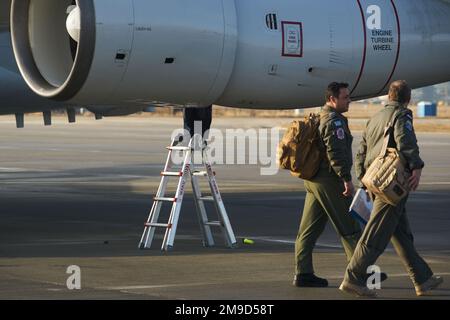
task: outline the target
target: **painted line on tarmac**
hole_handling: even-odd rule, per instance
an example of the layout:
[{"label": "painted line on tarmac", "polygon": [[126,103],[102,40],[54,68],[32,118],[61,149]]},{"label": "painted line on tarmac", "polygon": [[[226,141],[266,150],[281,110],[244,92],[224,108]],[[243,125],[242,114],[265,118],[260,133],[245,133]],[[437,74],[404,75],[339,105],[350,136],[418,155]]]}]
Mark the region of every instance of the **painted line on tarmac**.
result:
[{"label": "painted line on tarmac", "polygon": [[[410,277],[410,275],[406,273],[399,273],[395,274],[387,273],[388,276],[388,281],[389,279],[389,278],[393,278]],[[343,279],[344,277],[343,275],[339,276],[331,275],[333,276],[326,276],[327,279],[338,280]],[[434,274],[438,276],[446,276],[450,275],[450,273],[440,273],[438,272]],[[437,290],[439,290],[438,288]]]},{"label": "painted line on tarmac", "polygon": [[220,285],[220,283],[189,283],[185,284],[176,284],[156,285],[149,285],[129,286],[108,287],[102,287],[96,289],[109,290],[137,290],[154,289],[158,289],[176,287],[192,287],[196,286],[215,285]]},{"label": "painted line on tarmac", "polygon": [[[250,237],[241,237],[259,241],[276,243],[283,244],[295,245],[295,240],[288,240],[271,238],[263,237],[254,237],[248,236]],[[332,244],[328,243],[316,242],[316,247],[326,248],[337,249],[343,249],[343,246],[338,244]],[[386,248],[385,252],[394,252],[394,249],[390,248]]]},{"label": "painted line on tarmac", "polygon": [[420,143],[420,144],[427,147],[434,146],[449,146],[450,144],[450,143],[444,142],[424,142]]},{"label": "painted line on tarmac", "polygon": [[450,185],[450,182],[421,182],[420,185]]},{"label": "painted line on tarmac", "polygon": [[[196,287],[197,286],[211,286],[220,285],[223,283],[213,282],[204,282],[202,283],[190,283],[182,284],[148,285],[126,286],[99,287],[95,289],[100,290],[116,290],[120,291],[135,290],[161,289],[168,288]],[[403,273],[399,273],[397,274],[388,274],[388,278],[394,278],[409,277],[409,274]],[[327,276],[328,279],[335,280],[342,280],[344,275],[333,275],[331,276]],[[445,276],[449,276],[450,273],[436,273],[436,275]],[[252,283],[255,281],[244,281],[247,283]],[[274,280],[261,281],[264,282],[271,282]]]},{"label": "painted line on tarmac", "polygon": [[44,169],[25,168],[7,167],[0,167],[0,172],[12,173],[29,172],[54,172],[54,170]]},{"label": "painted line on tarmac", "polygon": [[0,149],[2,149],[9,150],[7,149],[16,150],[21,149],[20,147],[10,146],[0,146]]},{"label": "painted line on tarmac", "polygon": [[[409,277],[409,274],[405,273],[391,274],[388,273],[388,278],[391,277]],[[437,272],[436,274],[435,272],[435,275],[440,276],[446,276],[450,275],[450,273],[441,273]]]},{"label": "painted line on tarmac", "polygon": [[[32,242],[26,242],[18,243],[4,244],[1,246],[10,247],[18,247],[49,246],[54,246],[79,245],[100,244],[104,245],[106,244],[123,242],[133,240],[135,240],[135,237],[131,237],[127,238],[113,238],[97,239],[75,240],[58,239],[56,240],[47,240],[43,239]],[[75,222],[68,222],[71,223],[77,223]],[[86,222],[82,222],[83,224]]]},{"label": "painted line on tarmac", "polygon": [[[245,238],[266,242],[279,243],[284,244],[295,245],[295,240],[290,240],[278,239],[266,237],[253,237],[250,236],[246,237],[242,237]],[[340,249],[344,248],[340,245],[324,243],[317,242],[316,245],[316,246],[329,248],[336,248]]]}]

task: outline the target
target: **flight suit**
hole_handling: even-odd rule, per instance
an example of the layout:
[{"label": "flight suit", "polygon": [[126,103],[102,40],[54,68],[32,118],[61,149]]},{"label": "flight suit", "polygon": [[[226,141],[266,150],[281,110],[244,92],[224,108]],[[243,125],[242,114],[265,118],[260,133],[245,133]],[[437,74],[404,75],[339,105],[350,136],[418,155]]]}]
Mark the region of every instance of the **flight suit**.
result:
[{"label": "flight suit", "polygon": [[353,164],[352,155],[352,143],[353,139],[345,117],[326,104],[320,115],[320,134],[326,156],[323,160],[316,176],[311,180],[305,182],[306,196],[303,213],[295,245],[295,254],[296,274],[309,274],[314,273],[312,258],[313,249],[318,238],[322,233],[328,220],[331,220],[333,226],[341,238],[348,262],[352,256],[361,234],[360,225],[348,213],[353,198],[344,196],[344,181],[352,181],[351,168]]},{"label": "flight suit", "polygon": [[[345,281],[364,287],[367,273],[367,268],[375,263],[378,257],[382,254],[391,239],[396,252],[402,260],[414,284],[419,285],[428,280],[433,274],[427,263],[418,254],[414,246],[413,239],[405,209],[407,198],[403,199],[397,206],[389,205],[379,198],[375,198],[371,217],[367,224],[352,258],[346,270]],[[364,176],[365,171],[379,154],[383,144],[385,128],[392,119],[396,118],[394,129],[394,137],[389,146],[394,147],[404,156],[407,163],[407,167],[411,170],[424,168],[424,164],[419,154],[419,149],[413,125],[413,116],[411,111],[405,106],[398,103],[389,103],[385,108],[371,119],[367,124],[359,150],[356,157],[356,172],[359,180]]]}]

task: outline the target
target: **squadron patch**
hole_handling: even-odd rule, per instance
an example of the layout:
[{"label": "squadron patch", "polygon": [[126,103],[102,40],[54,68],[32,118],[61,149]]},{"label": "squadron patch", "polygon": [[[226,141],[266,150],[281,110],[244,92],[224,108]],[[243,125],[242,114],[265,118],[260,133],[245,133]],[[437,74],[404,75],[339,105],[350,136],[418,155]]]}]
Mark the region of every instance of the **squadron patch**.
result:
[{"label": "squadron patch", "polygon": [[338,128],[336,131],[336,135],[339,140],[344,140],[345,138],[345,132],[343,128]]},{"label": "squadron patch", "polygon": [[413,125],[411,121],[409,119],[405,124],[405,128],[409,131],[413,131]]},{"label": "squadron patch", "polygon": [[342,121],[340,120],[336,120],[334,123],[336,127],[338,127],[342,126]]}]

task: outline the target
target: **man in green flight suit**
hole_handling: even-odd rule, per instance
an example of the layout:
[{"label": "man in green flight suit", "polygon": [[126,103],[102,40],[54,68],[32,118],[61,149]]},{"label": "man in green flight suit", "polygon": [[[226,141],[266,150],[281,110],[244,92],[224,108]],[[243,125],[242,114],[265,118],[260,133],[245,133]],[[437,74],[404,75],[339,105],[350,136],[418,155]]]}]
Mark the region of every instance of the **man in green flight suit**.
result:
[{"label": "man in green flight suit", "polygon": [[295,262],[296,272],[293,285],[300,287],[328,287],[328,280],[315,276],[313,267],[312,256],[313,249],[318,238],[322,233],[329,219],[342,240],[348,262],[350,260],[361,234],[360,226],[348,213],[354,191],[351,173],[352,163],[352,142],[353,138],[349,129],[347,118],[342,114],[348,111],[351,102],[348,84],[334,82],[329,85],[326,92],[326,103],[320,115],[320,134],[326,155],[322,161],[319,171],[313,179],[305,182],[306,196],[303,213],[298,234],[295,245]]},{"label": "man in green flight suit", "polygon": [[[405,208],[407,197],[396,206],[385,203],[382,199],[376,196],[370,219],[367,224],[346,271],[344,280],[339,289],[344,292],[361,296],[367,296],[372,297],[376,296],[375,291],[368,289],[365,275],[369,267],[373,266],[377,259],[384,251],[391,239],[396,252],[402,260],[414,284],[417,295],[422,295],[440,285],[444,280],[440,277],[434,276],[429,266],[419,255],[414,247],[413,238],[407,217]],[[419,185],[422,170],[424,163],[420,157],[416,136],[414,131],[412,111],[407,107],[411,99],[411,90],[406,81],[399,80],[392,83],[389,92],[389,102],[384,109],[370,119],[364,132],[362,141],[356,159],[356,174],[360,181],[370,165],[380,153],[383,144],[385,129],[389,123],[394,123],[394,141],[390,141],[389,147],[395,147],[405,158],[407,167],[412,173],[409,183],[410,190],[415,191]]]}]

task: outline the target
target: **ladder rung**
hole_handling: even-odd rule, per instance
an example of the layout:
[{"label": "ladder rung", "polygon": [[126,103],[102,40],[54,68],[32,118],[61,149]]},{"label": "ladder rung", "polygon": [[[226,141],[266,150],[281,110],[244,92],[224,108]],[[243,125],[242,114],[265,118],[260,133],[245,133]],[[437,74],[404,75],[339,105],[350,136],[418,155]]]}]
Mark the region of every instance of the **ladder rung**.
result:
[{"label": "ladder rung", "polygon": [[145,223],[144,225],[147,227],[154,227],[167,228],[171,228],[171,225],[170,224],[156,223]]},{"label": "ladder rung", "polygon": [[169,146],[165,148],[169,149],[167,150],[178,151],[187,151],[192,149],[189,147],[173,146]]},{"label": "ladder rung", "polygon": [[155,201],[170,202],[176,202],[177,200],[177,198],[160,197],[155,197],[154,200]]},{"label": "ladder rung", "polygon": [[214,202],[215,201],[214,197],[210,196],[206,196],[204,197],[200,197],[199,200],[204,201]]},{"label": "ladder rung", "polygon": [[[206,171],[197,171],[192,174],[195,176],[206,176],[208,175]],[[214,177],[216,174],[216,172],[213,172]]]},{"label": "ladder rung", "polygon": [[219,227],[223,225],[218,221],[209,221],[211,222],[206,222],[205,225],[212,226],[219,226]]},{"label": "ladder rung", "polygon": [[161,176],[182,176],[183,173],[181,172],[161,172]]}]

